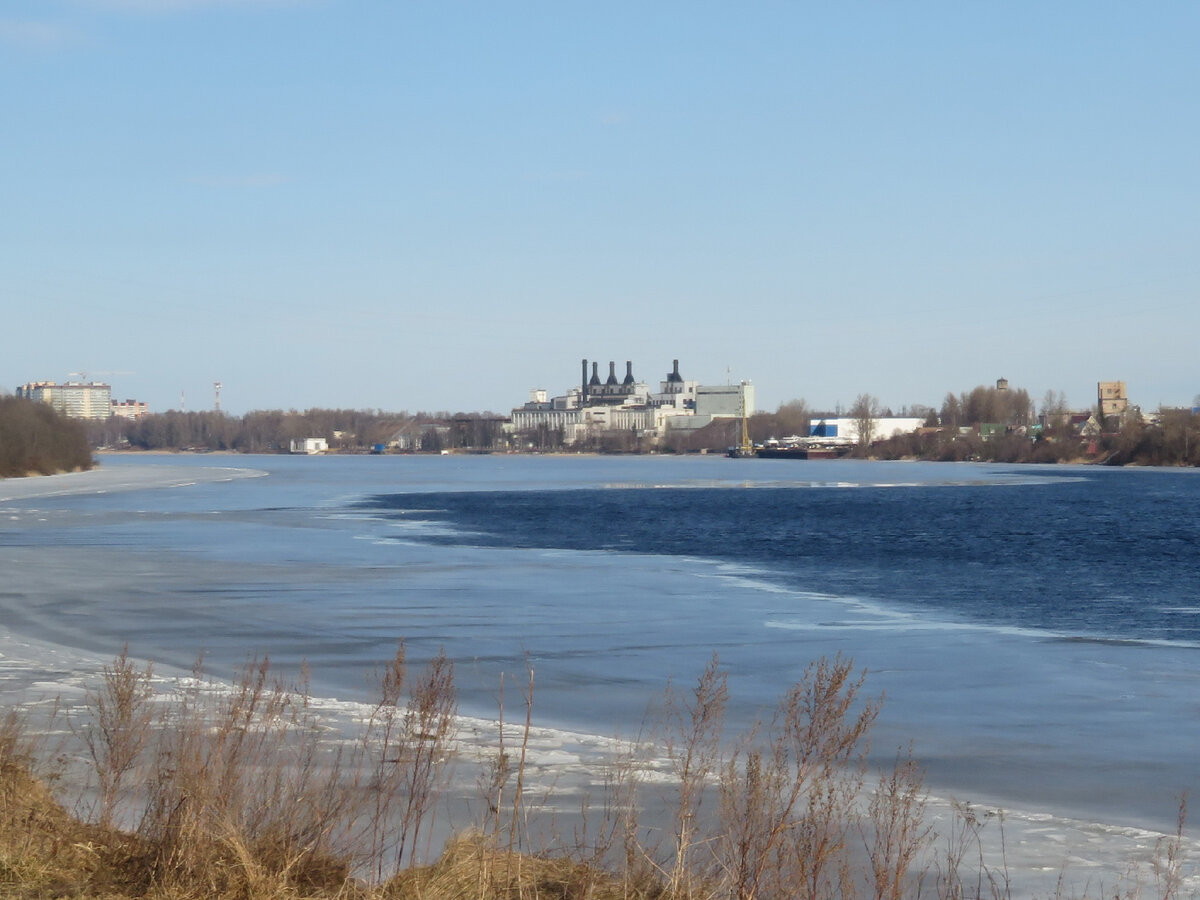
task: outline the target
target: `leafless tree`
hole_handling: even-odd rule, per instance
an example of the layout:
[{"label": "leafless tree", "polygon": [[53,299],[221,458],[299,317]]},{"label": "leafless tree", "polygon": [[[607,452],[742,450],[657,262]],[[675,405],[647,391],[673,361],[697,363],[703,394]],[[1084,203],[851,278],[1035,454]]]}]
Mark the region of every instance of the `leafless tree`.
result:
[{"label": "leafless tree", "polygon": [[867,392],[858,395],[849,411],[849,415],[855,422],[857,429],[857,438],[859,447],[864,451],[869,448],[873,440],[880,412],[880,407],[877,398]]}]

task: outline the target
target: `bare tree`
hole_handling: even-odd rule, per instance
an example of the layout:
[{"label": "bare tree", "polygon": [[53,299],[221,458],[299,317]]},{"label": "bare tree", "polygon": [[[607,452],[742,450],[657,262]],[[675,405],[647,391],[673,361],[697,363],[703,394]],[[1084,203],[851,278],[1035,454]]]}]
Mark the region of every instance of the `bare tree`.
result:
[{"label": "bare tree", "polygon": [[870,446],[873,440],[880,412],[880,407],[877,398],[868,393],[858,394],[854,403],[849,410],[849,415],[855,422],[857,429],[857,438],[859,446],[865,452]]}]

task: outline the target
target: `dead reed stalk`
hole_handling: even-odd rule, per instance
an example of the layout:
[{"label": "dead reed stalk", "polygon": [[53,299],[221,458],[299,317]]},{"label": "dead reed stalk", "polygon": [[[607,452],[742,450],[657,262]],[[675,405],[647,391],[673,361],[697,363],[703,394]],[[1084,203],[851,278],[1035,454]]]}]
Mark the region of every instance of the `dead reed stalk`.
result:
[{"label": "dead reed stalk", "polygon": [[781,896],[825,897],[836,888],[845,896],[844,877],[848,833],[857,816],[855,808],[862,782],[867,733],[878,712],[878,701],[858,702],[864,675],[854,676],[852,662],[840,657],[815,661],[784,696],[763,740],[754,728],[723,768],[721,782],[721,832],[715,845],[720,871],[731,895],[743,900]]},{"label": "dead reed stalk", "polygon": [[672,859],[666,870],[668,894],[675,897],[692,896],[696,882],[693,856],[701,829],[700,814],[704,798],[721,763],[721,746],[728,696],[727,675],[721,671],[715,653],[688,696],[681,696],[669,685],[665,700],[666,727],[665,750],[677,781],[678,794],[674,817]]},{"label": "dead reed stalk", "polygon": [[[930,840],[931,826],[925,822],[926,799],[922,772],[913,760],[910,749],[906,755],[898,756],[892,769],[882,774],[868,807],[869,818],[866,842],[870,868],[870,882],[873,900],[902,900],[907,892],[910,873]],[[916,887],[919,895],[921,878],[918,874]]]},{"label": "dead reed stalk", "polygon": [[1158,839],[1152,864],[1158,896],[1163,900],[1176,900],[1182,887],[1184,871],[1184,833],[1187,817],[1187,792],[1181,795],[1178,807],[1176,829],[1171,835]]},{"label": "dead reed stalk", "polygon": [[271,677],[268,659],[248,662],[228,692],[219,691],[202,677],[198,663],[192,682],[181,690],[170,710],[155,753],[139,834],[149,851],[149,882],[162,885],[205,884],[218,894],[236,885],[262,884],[264,878],[314,881],[349,872],[347,863],[330,863],[336,855],[333,838],[349,802],[341,786],[340,756],[321,751],[319,726],[309,707],[307,680],[291,687]]},{"label": "dead reed stalk", "polygon": [[156,714],[153,703],[152,666],[148,664],[141,670],[130,657],[126,644],[118,656],[102,669],[102,681],[99,689],[88,691],[86,701],[90,719],[81,727],[81,737],[90,758],[99,789],[99,806],[98,823],[103,827],[111,826],[119,803],[122,799],[127,780],[141,761],[154,733]]},{"label": "dead reed stalk", "polygon": [[414,863],[423,829],[434,812],[447,770],[457,708],[453,664],[441,650],[414,682],[408,676],[405,645],[401,642],[393,659],[380,681],[380,698],[369,719],[361,743],[361,752],[370,776],[368,787],[372,797],[368,854],[377,881],[387,873]]}]

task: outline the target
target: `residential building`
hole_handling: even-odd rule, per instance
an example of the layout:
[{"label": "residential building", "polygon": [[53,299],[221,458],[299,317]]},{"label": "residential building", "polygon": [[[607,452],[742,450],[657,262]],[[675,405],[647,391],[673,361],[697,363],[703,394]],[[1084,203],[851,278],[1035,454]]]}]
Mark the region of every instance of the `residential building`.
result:
[{"label": "residential building", "polygon": [[135,420],[149,414],[147,403],[130,399],[122,401],[113,400],[111,406],[111,411],[112,415],[123,418]]},{"label": "residential building", "polygon": [[60,414],[73,418],[105,420],[113,414],[111,388],[109,384],[98,382],[69,382],[62,384],[48,381],[27,383],[15,389],[17,396],[36,401],[48,403]]},{"label": "residential building", "polygon": [[1111,381],[1109,382],[1098,382],[1098,408],[1101,415],[1106,418],[1110,416],[1122,417],[1128,409],[1128,401],[1125,381]]}]

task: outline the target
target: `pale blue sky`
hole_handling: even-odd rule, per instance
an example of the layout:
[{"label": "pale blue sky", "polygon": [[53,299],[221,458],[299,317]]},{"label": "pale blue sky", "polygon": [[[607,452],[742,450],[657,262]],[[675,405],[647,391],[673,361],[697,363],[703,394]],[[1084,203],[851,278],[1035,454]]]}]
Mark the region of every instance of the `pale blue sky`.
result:
[{"label": "pale blue sky", "polygon": [[826,408],[868,391],[890,406],[929,402],[1003,376],[1035,397],[1060,389],[1076,407],[1094,403],[1096,380],[1123,379],[1142,407],[1188,403],[1200,390],[1200,3],[411,2],[374,0],[5,0],[1,8],[0,292],[5,320],[0,385],[108,370],[117,396],[147,400],[153,409],[210,407],[215,379],[227,410],[321,406],[507,411],[537,386],[558,394],[576,381],[580,359],[633,360],[636,376],[656,383],[679,357],[685,378],[754,380],[763,409],[798,396]]}]

